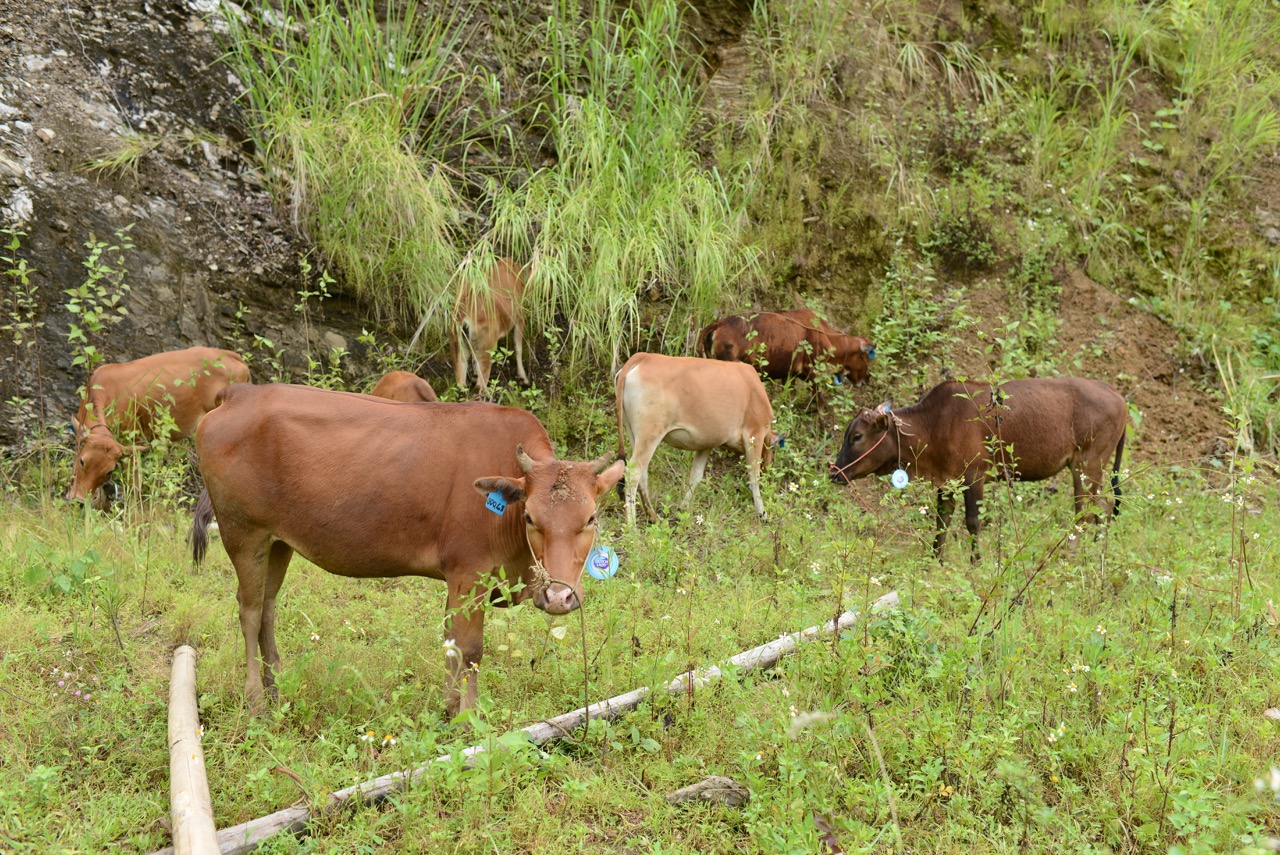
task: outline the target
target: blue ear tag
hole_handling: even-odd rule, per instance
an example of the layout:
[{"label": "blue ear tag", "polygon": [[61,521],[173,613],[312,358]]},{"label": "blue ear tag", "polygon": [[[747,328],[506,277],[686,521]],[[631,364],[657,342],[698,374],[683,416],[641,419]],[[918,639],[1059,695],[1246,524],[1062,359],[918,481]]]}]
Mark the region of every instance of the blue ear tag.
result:
[{"label": "blue ear tag", "polygon": [[894,487],[900,489],[905,488],[909,482],[909,477],[907,472],[902,469],[896,469],[891,476],[891,482]]},{"label": "blue ear tag", "polygon": [[874,347],[871,347],[867,352],[868,359],[873,360],[876,358],[876,352]]},{"label": "blue ear tag", "polygon": [[835,374],[833,380],[834,380],[834,384],[838,386],[843,384],[843,380],[839,374]]},{"label": "blue ear tag", "polygon": [[784,437],[778,439],[777,447],[780,449],[785,447],[786,441]]},{"label": "blue ear tag", "polygon": [[503,515],[508,504],[501,492],[495,490],[488,493],[485,506],[489,510],[498,515]]},{"label": "blue ear tag", "polygon": [[585,567],[590,576],[595,579],[603,581],[616,575],[618,568],[618,555],[611,547],[604,545],[597,545],[592,549],[587,558]]}]

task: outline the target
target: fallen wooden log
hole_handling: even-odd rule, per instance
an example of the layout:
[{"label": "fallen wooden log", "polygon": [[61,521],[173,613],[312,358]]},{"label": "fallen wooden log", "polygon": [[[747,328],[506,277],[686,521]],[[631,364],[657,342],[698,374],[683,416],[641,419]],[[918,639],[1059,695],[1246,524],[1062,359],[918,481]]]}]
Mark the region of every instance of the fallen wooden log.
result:
[{"label": "fallen wooden log", "polygon": [[[451,762],[460,757],[467,759],[487,749],[483,743],[435,759],[411,770],[393,772],[330,794],[322,805],[313,807],[299,805],[217,832],[221,855],[239,855],[253,851],[264,840],[282,832],[300,833],[314,816],[333,811],[344,805],[377,802],[408,786],[436,763]],[[637,707],[651,692],[651,687],[642,687],[532,725],[523,729],[533,744],[543,744],[569,735],[577,728],[592,719],[612,720]],[[824,624],[789,634],[738,654],[727,661],[743,672],[770,669],[783,657],[794,652],[801,642],[815,640],[852,627],[860,615],[851,610]],[[659,689],[670,694],[682,694],[720,679],[723,673],[719,666],[711,666],[705,669],[686,671]],[[872,604],[872,611],[898,606],[898,594],[891,591]],[[157,850],[153,855],[174,855],[174,849]]]},{"label": "fallen wooden log", "polygon": [[173,848],[177,855],[217,855],[221,847],[217,838],[200,737],[195,684],[195,650],[184,644],[175,650],[172,665],[168,717],[168,733],[170,764],[170,795]]}]

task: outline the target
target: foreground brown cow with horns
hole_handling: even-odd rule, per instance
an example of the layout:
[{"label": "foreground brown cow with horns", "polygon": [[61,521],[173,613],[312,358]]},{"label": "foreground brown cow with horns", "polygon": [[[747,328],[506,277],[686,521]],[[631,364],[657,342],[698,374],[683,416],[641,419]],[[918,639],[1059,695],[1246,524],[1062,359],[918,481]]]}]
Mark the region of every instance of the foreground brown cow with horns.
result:
[{"label": "foreground brown cow with horns", "polygon": [[272,686],[279,658],[274,632],[276,599],[294,551],[331,573],[358,578],[422,575],[447,583],[447,709],[451,715],[475,706],[476,676],[483,650],[483,603],[499,583],[498,567],[505,568],[507,579],[525,584],[516,596],[551,614],[566,614],[582,604],[581,575],[595,536],[597,498],[622,478],[624,466],[609,454],[591,464],[556,460],[546,431],[532,413],[485,403],[397,404],[364,396],[289,385],[234,386],[224,392],[220,406],[199,426],[196,442],[207,493],[198,506],[192,532],[193,555],[198,562],[206,549],[206,529],[214,513],[239,581],[238,600],[247,657],[246,698],[258,708],[264,688]]},{"label": "foreground brown cow with horns", "polygon": [[[1015,379],[996,388],[994,403],[991,385],[948,381],[933,388],[915,405],[891,411],[885,404],[874,410],[863,409],[850,424],[830,477],[839,484],[870,475],[887,475],[898,469],[938,485],[937,528],[933,549],[940,556],[955,498],[945,483],[960,478],[964,491],[966,526],[972,537],[972,554],[976,561],[982,491],[993,467],[1000,478],[1022,481],[1046,480],[1067,467],[1072,471],[1076,515],[1083,514],[1087,500],[1105,513],[1107,504],[1101,493],[1105,463],[1112,462],[1113,515],[1119,512],[1120,492],[1118,475],[1126,432],[1127,406],[1122,396],[1107,383],[1085,378]],[[1085,519],[1099,521],[1092,513]]]},{"label": "foreground brown cow with horns", "polygon": [[94,504],[103,510],[110,502],[98,493],[123,455],[146,446],[122,446],[115,435],[129,434],[147,443],[155,438],[161,426],[156,423],[161,410],[166,409],[174,424],[168,435],[171,441],[192,436],[203,417],[216,406],[216,395],[231,382],[247,382],[250,377],[247,365],[232,351],[206,347],[195,347],[183,350],[160,353],[124,363],[103,364],[92,373],[73,425],[77,439],[72,481],[65,498],[84,501],[96,496]]},{"label": "foreground brown cow with horns", "polygon": [[846,378],[855,385],[863,385],[869,377],[870,359],[874,358],[874,348],[867,338],[847,335],[816,316],[813,310],[807,308],[775,312],[754,312],[731,315],[713,322],[699,333],[696,347],[698,355],[718,360],[746,362],[755,366],[764,376],[779,380],[794,377],[811,381],[818,366],[828,366],[834,370],[838,381]]},{"label": "foreground brown cow with horns", "polygon": [[372,396],[395,401],[412,403],[425,402],[436,402],[438,398],[432,387],[427,381],[408,371],[398,370],[386,373],[378,382],[369,394]]}]

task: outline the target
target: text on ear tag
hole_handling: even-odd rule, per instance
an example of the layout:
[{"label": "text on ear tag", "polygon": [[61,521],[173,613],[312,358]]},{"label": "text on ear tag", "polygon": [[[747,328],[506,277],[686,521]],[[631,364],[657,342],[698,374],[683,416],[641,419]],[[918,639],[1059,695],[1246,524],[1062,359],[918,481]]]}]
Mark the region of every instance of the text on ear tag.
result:
[{"label": "text on ear tag", "polygon": [[489,492],[485,503],[485,507],[494,513],[499,515],[503,515],[508,504],[504,496],[497,490]]}]

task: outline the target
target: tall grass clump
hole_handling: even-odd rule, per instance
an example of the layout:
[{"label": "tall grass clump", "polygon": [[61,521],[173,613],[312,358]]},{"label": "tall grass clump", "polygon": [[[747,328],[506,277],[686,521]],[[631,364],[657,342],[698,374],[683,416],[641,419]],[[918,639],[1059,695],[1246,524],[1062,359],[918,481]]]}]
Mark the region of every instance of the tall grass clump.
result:
[{"label": "tall grass clump", "polygon": [[459,201],[434,154],[452,142],[453,119],[467,79],[454,62],[463,37],[458,16],[416,17],[413,4],[387,4],[385,23],[379,21],[372,2],[357,0],[342,5],[284,0],[278,12],[269,5],[224,11],[229,28],[226,60],[242,82],[249,123],[269,183],[277,199],[286,200],[294,222],[341,271],[348,286],[386,316],[409,316],[442,300],[457,262],[454,240]]},{"label": "tall grass clump", "polygon": [[599,0],[583,15],[578,4],[561,0],[546,23],[547,54],[541,73],[546,100],[541,117],[548,124],[559,160],[517,189],[496,191],[490,240],[496,245],[520,248],[531,243],[539,258],[528,309],[534,318],[564,318],[566,351],[571,361],[593,354],[608,355],[616,364],[627,348],[648,339],[668,349],[682,349],[689,329],[716,309],[730,288],[753,269],[753,256],[742,237],[745,221],[738,178],[703,166],[695,149],[701,116],[697,89],[684,70],[691,58],[681,43],[680,5],[670,0],[614,11],[613,4]]}]

